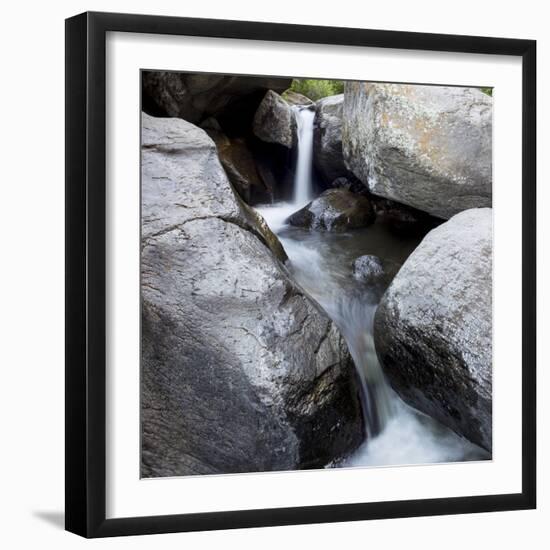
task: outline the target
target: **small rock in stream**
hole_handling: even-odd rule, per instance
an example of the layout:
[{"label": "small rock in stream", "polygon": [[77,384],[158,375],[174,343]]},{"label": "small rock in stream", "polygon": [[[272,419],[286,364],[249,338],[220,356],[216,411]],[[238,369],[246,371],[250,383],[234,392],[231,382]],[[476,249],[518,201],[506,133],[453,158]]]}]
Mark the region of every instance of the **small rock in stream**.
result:
[{"label": "small rock in stream", "polygon": [[382,262],[379,257],[372,255],[364,255],[355,259],[353,263],[353,275],[356,280],[366,283],[373,283],[378,282],[384,279],[386,274]]},{"label": "small rock in stream", "polygon": [[324,192],[317,198],[300,210],[291,215],[287,222],[294,226],[306,228],[314,230],[343,231],[350,229],[366,227],[372,223],[375,217],[373,208],[368,198],[355,194],[348,189],[330,189]]}]

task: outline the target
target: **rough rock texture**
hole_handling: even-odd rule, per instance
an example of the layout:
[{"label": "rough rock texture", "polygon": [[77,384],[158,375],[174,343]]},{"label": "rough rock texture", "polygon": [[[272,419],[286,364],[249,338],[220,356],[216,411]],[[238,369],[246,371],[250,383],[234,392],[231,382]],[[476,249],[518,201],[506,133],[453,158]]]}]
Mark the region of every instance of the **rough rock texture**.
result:
[{"label": "rough rock texture", "polygon": [[350,452],[361,443],[363,429],[358,387],[354,367],[342,336],[322,311],[288,278],[285,268],[268,249],[269,244],[277,255],[276,240],[259,215],[241,204],[232,191],[220,163],[214,143],[204,131],[180,119],[160,119],[143,115],[142,138],[142,379],[141,390],[142,436],[141,474],[148,477],[273,470],[319,467]]},{"label": "rough rock texture", "polygon": [[255,160],[244,138],[228,138],[220,129],[216,129],[210,119],[207,119],[207,125],[200,125],[214,141],[218,151],[219,158],[228,176],[231,183],[242,199],[248,203],[255,202],[268,202],[272,195],[273,191],[267,187],[257,168]]},{"label": "rough rock texture", "polygon": [[[232,109],[245,112],[248,108],[255,110],[266,90],[270,89],[281,92],[288,88],[292,81],[288,79],[263,77],[229,76],[210,74],[197,74],[157,71],[144,71],[142,76],[143,92],[143,106],[149,113],[164,116],[179,117],[191,122],[196,123],[210,116],[217,116],[224,112],[231,105]],[[236,102],[244,99],[252,105],[241,110],[242,105],[236,105]]]},{"label": "rough rock texture", "polygon": [[364,255],[355,259],[352,266],[353,275],[356,280],[366,283],[374,283],[384,279],[386,274],[382,262],[379,257],[372,255]]},{"label": "rough rock texture", "polygon": [[349,172],[344,162],[342,147],[342,120],[344,100],[344,94],[340,94],[323,98],[317,101],[314,122],[314,145],[313,154],[314,164],[319,174],[327,185],[342,176],[346,176]]},{"label": "rough rock texture", "polygon": [[349,229],[365,227],[371,224],[374,220],[374,212],[370,202],[366,197],[355,194],[345,189],[329,189],[304,207],[290,216],[287,220],[291,225],[315,230],[344,231]]},{"label": "rough rock texture", "polygon": [[391,384],[404,400],[419,410],[425,412],[473,442],[490,451],[492,444],[492,208],[465,210],[430,232],[402,267],[384,295],[376,313],[374,333],[377,352]]},{"label": "rough rock texture", "polygon": [[302,106],[313,105],[314,103],[313,101],[304,95],[299,93],[292,90],[286,90],[282,96],[287,103],[291,105]]},{"label": "rough rock texture", "polygon": [[265,95],[257,110],[253,120],[253,133],[261,140],[268,143],[273,143],[282,145],[289,149],[295,145],[297,137],[297,131],[296,120],[291,108],[287,102],[275,92],[270,89]]},{"label": "rough rock texture", "polygon": [[345,86],[345,93],[342,135],[344,159],[349,169],[375,194],[413,207],[445,220],[465,209],[492,206],[492,98],[475,88],[347,82]]}]

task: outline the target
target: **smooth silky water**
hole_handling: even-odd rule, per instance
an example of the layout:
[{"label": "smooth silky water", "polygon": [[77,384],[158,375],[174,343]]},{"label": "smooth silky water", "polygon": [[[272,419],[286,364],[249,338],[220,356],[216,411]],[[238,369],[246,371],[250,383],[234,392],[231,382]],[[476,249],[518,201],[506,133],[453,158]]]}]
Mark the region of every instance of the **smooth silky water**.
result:
[{"label": "smooth silky water", "polygon": [[287,266],[295,279],[311,297],[315,299],[337,325],[345,338],[354,361],[362,388],[362,406],[366,431],[365,441],[351,456],[332,466],[341,467],[450,462],[487,459],[487,453],[429,417],[404,404],[386,381],[376,353],[373,336],[373,322],[376,308],[385,289],[379,285],[368,285],[356,281],[352,274],[352,263],[359,255],[372,254],[381,258],[385,265],[398,268],[420,242],[420,237],[396,237],[381,223],[377,222],[367,228],[343,233],[311,231],[293,227],[286,223],[288,216],[303,207],[313,198],[312,183],[313,111],[305,108],[295,108],[298,127],[298,152],[293,201],[257,207],[274,233],[278,236],[289,258]]}]

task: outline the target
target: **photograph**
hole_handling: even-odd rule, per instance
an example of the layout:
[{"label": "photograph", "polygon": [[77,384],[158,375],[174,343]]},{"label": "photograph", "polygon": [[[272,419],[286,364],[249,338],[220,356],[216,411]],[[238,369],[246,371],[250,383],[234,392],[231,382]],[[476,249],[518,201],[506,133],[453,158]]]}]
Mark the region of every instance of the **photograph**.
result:
[{"label": "photograph", "polygon": [[492,460],[492,257],[493,247],[492,160],[493,88],[289,77],[141,70],[141,222],[140,288],[141,312],[140,423],[140,476],[146,478],[434,464]]},{"label": "photograph", "polygon": [[550,531],[550,475],[537,476],[550,460],[549,347],[544,346],[549,317],[550,227],[550,165],[540,153],[550,149],[550,110],[540,98],[550,89],[550,35],[540,2],[529,0],[511,10],[471,0],[450,7],[424,2],[310,4],[296,1],[100,2],[63,1],[54,3],[14,2],[4,8],[4,157],[2,307],[4,314],[3,383],[2,548],[17,549],[100,550],[334,550],[349,543],[393,550],[540,550]]}]

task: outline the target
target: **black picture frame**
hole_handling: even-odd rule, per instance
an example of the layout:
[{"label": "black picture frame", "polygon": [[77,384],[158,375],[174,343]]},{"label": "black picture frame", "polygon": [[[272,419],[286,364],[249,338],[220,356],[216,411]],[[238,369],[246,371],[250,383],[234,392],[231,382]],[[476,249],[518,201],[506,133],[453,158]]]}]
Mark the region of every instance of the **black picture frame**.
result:
[{"label": "black picture frame", "polygon": [[[375,519],[528,509],[536,507],[536,165],[536,41],[527,40],[265,23],[106,13],[84,13],[66,20],[66,427],[66,530],[87,537],[99,537]],[[406,49],[519,56],[522,61],[523,120],[522,127],[522,492],[510,494],[303,507],[107,519],[105,514],[106,400],[105,354],[106,350],[106,231],[105,146],[106,128],[105,93],[106,87],[105,44],[107,31],[160,34]]]}]

